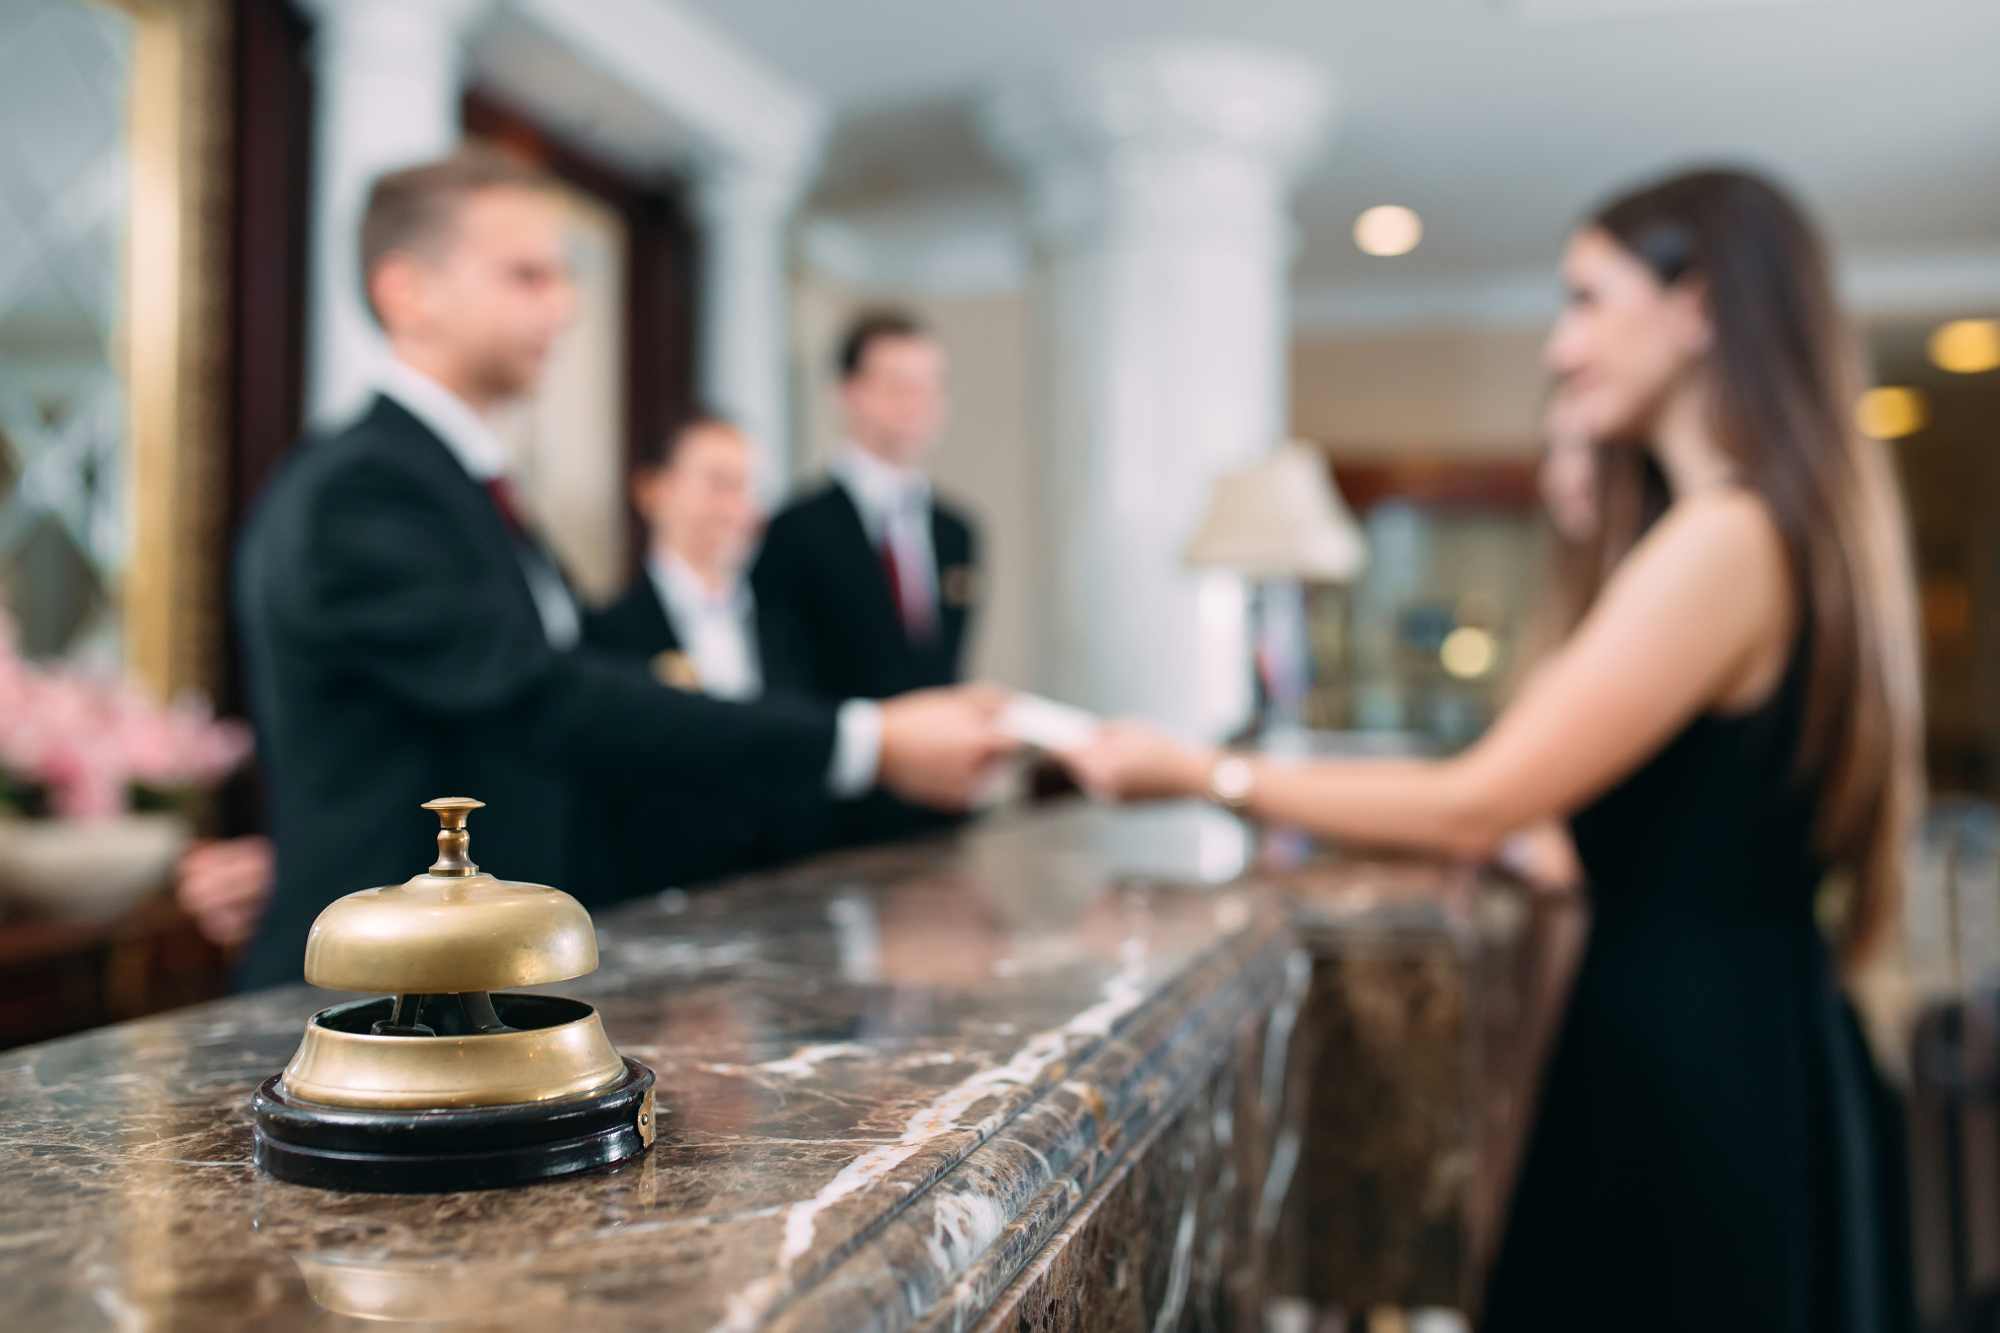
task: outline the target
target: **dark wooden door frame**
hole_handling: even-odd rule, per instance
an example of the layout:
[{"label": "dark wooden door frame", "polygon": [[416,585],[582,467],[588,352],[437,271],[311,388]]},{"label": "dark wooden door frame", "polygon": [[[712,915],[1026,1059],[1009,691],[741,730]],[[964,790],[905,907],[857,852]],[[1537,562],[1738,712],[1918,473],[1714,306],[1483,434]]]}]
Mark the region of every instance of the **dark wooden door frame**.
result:
[{"label": "dark wooden door frame", "polygon": [[[230,276],[225,468],[218,482],[224,489],[221,533],[225,558],[217,562],[217,599],[223,638],[216,703],[221,712],[238,716],[248,713],[240,650],[230,609],[233,555],[238,536],[261,488],[298,439],[303,426],[315,75],[310,57],[312,25],[290,0],[235,0],[230,61],[232,192],[229,214]],[[253,769],[230,782],[221,794],[215,820],[224,834],[262,828],[260,785]]]}]

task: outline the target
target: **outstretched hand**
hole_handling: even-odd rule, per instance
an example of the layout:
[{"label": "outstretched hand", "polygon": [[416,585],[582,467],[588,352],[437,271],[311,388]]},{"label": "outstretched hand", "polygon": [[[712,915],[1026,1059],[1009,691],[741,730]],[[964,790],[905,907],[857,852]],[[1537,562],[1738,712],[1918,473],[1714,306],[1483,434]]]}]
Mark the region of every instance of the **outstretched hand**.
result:
[{"label": "outstretched hand", "polygon": [[1102,725],[1088,742],[1060,753],[1059,757],[1078,784],[1097,799],[1126,802],[1194,796],[1204,792],[1214,760],[1213,753],[1184,742],[1149,723],[1116,720]]},{"label": "outstretched hand", "polygon": [[879,769],[881,783],[902,798],[942,810],[957,811],[969,808],[987,781],[995,762],[1018,747],[1016,742],[1002,731],[998,721],[1010,695],[988,684],[918,691],[887,700],[882,707],[882,741]]}]

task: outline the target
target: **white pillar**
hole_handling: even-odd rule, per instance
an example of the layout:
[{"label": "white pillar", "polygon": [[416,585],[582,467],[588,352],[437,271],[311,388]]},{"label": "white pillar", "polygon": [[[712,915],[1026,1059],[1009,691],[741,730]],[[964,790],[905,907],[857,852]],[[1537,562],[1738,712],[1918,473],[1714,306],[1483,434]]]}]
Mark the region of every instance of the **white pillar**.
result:
[{"label": "white pillar", "polygon": [[361,406],[382,350],[380,334],[363,303],[357,257],[359,217],[369,184],[383,171],[444,155],[460,141],[463,37],[490,0],[308,0],[317,25],[314,38],[316,129],[309,310],[308,416],[316,426],[335,423]]},{"label": "white pillar", "polygon": [[787,365],[789,301],[788,223],[808,173],[804,167],[728,164],[702,175],[695,189],[696,211],[701,230],[698,377],[704,405],[731,418],[747,431],[759,451],[759,482],[764,500],[772,500],[790,486],[792,460]]},{"label": "white pillar", "polygon": [[983,129],[1027,177],[1038,252],[1036,276],[1040,491],[1037,674],[1039,688],[1094,709],[1143,716],[1211,738],[1247,719],[1252,694],[1243,588],[1225,576],[1192,574],[1181,558],[1215,476],[1274,448],[1286,433],[1287,270],[1294,243],[1287,198],[1298,168],[1329,131],[1331,88],[1319,68],[1291,58],[1224,45],[1168,44],[1128,50],[1004,91],[984,108]]}]

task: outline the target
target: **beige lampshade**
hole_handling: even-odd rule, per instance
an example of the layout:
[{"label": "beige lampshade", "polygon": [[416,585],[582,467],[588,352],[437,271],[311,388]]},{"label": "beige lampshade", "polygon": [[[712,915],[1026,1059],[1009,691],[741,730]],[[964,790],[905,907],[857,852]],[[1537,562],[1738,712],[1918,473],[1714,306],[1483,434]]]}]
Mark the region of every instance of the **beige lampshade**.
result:
[{"label": "beige lampshade", "polygon": [[1222,475],[1214,484],[1204,518],[1184,555],[1191,566],[1229,570],[1252,579],[1297,579],[1342,582],[1353,580],[1367,564],[1365,537],[1341,497],[1318,449],[1307,443],[1291,440],[1253,465]]}]

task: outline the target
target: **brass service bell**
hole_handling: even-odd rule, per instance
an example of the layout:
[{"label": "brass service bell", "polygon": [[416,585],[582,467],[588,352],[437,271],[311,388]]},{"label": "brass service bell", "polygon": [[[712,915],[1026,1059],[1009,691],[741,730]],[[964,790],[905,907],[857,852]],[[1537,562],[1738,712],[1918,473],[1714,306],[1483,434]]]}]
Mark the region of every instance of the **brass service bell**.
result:
[{"label": "brass service bell", "polygon": [[253,1096],[256,1163],[275,1177],[297,1183],[358,1190],[421,1192],[510,1185],[604,1167],[645,1151],[654,1138],[654,1073],[615,1051],[594,1008],[583,1002],[511,989],[570,980],[596,970],[596,934],[586,910],[571,895],[545,885],[502,880],[481,871],[470,859],[467,819],[483,802],[453,796],[425,803],[441,822],[436,863],[402,884],[362,890],[329,904],[312,926],[303,960],[306,981],[329,989],[372,992],[373,998],[338,1004],[314,1014],[292,1059]]}]

